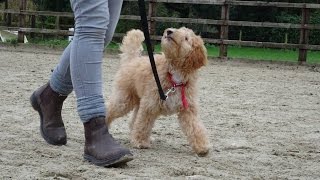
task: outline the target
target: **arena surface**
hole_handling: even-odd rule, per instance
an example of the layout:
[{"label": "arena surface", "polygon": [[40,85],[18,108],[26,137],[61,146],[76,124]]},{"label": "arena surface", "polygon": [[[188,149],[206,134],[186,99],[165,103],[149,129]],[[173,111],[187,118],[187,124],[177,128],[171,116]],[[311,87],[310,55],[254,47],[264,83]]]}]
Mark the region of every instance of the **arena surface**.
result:
[{"label": "arena surface", "polygon": [[[126,167],[115,169],[108,169],[92,165],[82,159],[84,141],[83,128],[76,111],[76,104],[74,93],[69,96],[64,105],[63,116],[68,136],[68,145],[59,147],[46,144],[39,134],[39,116],[29,105],[29,97],[36,88],[47,82],[49,76],[58,61],[61,50],[55,50],[32,48],[16,48],[0,47],[0,80],[1,84],[0,111],[0,179],[179,179],[318,179],[320,175],[320,67],[290,65],[266,62],[228,61],[219,61],[211,58],[208,66],[202,69],[199,85],[199,93],[201,109],[200,116],[208,130],[211,144],[211,153],[206,157],[197,157],[192,151],[179,127],[175,116],[162,117],[157,121],[152,134],[154,141],[151,149],[142,150],[134,149],[130,146],[129,139],[128,117],[117,120],[112,127],[111,132],[120,143],[130,148],[136,157]],[[104,77],[105,85],[104,92],[106,101],[111,90],[111,83],[120,61],[116,55],[106,55],[104,65]]]}]

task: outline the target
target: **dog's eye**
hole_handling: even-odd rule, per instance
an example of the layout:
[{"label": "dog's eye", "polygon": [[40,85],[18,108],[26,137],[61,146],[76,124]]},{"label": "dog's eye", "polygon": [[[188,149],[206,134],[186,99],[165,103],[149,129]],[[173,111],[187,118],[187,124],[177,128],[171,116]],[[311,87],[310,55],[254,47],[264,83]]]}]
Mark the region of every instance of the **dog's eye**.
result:
[{"label": "dog's eye", "polygon": [[185,40],[188,41],[188,37],[185,37]]}]

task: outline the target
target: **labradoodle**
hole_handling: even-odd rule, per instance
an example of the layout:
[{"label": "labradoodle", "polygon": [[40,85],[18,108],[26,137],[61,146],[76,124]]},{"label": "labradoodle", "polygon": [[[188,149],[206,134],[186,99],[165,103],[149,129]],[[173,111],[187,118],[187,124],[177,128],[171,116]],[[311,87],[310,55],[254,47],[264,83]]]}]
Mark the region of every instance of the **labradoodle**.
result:
[{"label": "labradoodle", "polygon": [[127,33],[122,42],[120,49],[121,65],[116,75],[112,93],[107,106],[107,116],[106,121],[109,126],[113,120],[126,114],[133,110],[133,115],[130,123],[131,137],[131,142],[134,147],[139,148],[149,148],[152,128],[157,117],[161,115],[166,115],[177,114],[179,123],[191,146],[196,153],[200,156],[205,156],[209,151],[209,144],[205,126],[199,119],[198,114],[199,110],[197,94],[197,88],[198,70],[207,63],[207,51],[201,38],[188,28],[183,27],[178,29],[170,28],[165,30],[161,40],[162,54],[155,54],[155,62],[157,66],[158,74],[162,85],[165,89],[168,97],[166,101],[160,99],[148,57],[140,55],[143,49],[144,34],[139,30],[132,30]]}]

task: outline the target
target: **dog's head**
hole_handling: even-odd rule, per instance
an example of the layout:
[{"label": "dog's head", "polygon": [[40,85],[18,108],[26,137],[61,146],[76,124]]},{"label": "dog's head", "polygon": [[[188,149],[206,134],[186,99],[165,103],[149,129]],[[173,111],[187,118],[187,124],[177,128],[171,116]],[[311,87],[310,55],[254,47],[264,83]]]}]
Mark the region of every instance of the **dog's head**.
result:
[{"label": "dog's head", "polygon": [[178,68],[182,68],[185,71],[189,72],[198,69],[203,66],[207,64],[207,51],[204,45],[204,43],[201,37],[196,35],[192,30],[184,27],[178,29],[170,28],[165,30],[161,40],[161,44],[162,50],[166,57],[172,65]]}]

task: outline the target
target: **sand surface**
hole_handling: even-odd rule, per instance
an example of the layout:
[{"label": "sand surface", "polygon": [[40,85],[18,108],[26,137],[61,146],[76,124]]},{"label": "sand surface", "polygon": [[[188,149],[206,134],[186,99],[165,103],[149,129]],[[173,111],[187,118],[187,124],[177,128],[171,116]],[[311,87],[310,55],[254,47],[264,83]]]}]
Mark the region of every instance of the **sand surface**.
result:
[{"label": "sand surface", "polygon": [[[157,121],[152,134],[154,141],[151,149],[141,150],[133,149],[129,142],[128,116],[115,121],[111,130],[112,134],[123,145],[130,148],[136,158],[123,168],[106,168],[94,166],[82,159],[84,140],[83,127],[77,115],[75,97],[72,93],[64,103],[63,116],[68,136],[68,145],[58,147],[47,144],[41,137],[39,131],[39,116],[29,105],[29,97],[34,90],[48,81],[51,71],[58,62],[60,50],[48,50],[0,47],[0,53],[0,103],[0,179],[320,179],[320,67],[289,65],[262,62],[252,63],[241,61],[219,61],[211,59],[209,65],[201,70],[201,76],[199,84],[200,108],[200,117],[208,129],[211,146],[211,153],[206,157],[197,157],[192,151],[180,129],[175,116],[162,117]],[[107,55],[104,62],[105,99],[107,100],[111,90],[111,83],[120,61],[116,55]]]}]

